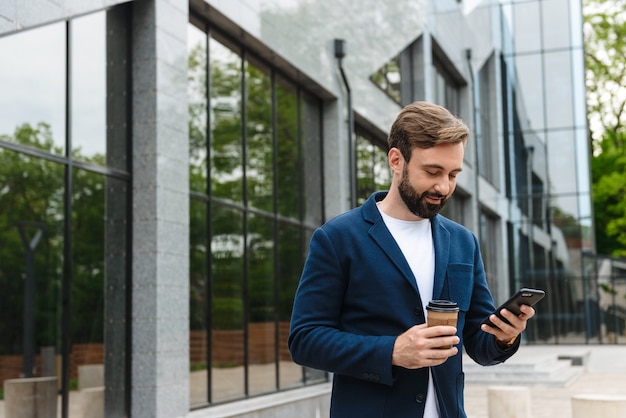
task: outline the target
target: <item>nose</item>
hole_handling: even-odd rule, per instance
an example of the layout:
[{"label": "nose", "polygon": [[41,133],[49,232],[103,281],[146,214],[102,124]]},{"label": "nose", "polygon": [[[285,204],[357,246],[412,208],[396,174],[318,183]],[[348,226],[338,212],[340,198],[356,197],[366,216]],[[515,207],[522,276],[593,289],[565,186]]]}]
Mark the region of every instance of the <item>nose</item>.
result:
[{"label": "nose", "polygon": [[434,187],[434,190],[438,193],[444,196],[448,196],[453,187],[452,181],[446,176],[442,176],[437,182]]}]

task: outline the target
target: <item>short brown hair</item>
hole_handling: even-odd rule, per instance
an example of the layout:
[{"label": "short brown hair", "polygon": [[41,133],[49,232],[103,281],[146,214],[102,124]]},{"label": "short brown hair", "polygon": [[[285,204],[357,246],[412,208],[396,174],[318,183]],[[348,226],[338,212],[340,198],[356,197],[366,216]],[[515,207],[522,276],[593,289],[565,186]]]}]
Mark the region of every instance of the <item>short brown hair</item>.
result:
[{"label": "short brown hair", "polygon": [[404,107],[398,115],[391,128],[388,138],[388,144],[390,149],[394,147],[398,147],[407,163],[410,159],[412,151],[415,147],[424,148],[430,148],[442,144],[450,144],[461,143],[466,144],[469,138],[469,130],[465,123],[443,107],[429,102],[417,101]]}]

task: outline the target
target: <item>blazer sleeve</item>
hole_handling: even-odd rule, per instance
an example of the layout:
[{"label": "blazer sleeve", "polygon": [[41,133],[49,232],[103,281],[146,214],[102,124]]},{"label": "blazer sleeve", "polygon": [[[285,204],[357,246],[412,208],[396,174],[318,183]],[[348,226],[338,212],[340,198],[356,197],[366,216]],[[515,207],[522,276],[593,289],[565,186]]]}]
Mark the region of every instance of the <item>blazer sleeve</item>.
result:
[{"label": "blazer sleeve", "polygon": [[519,342],[521,338],[518,338],[515,344],[507,349],[503,349],[498,345],[494,336],[479,329],[483,320],[496,310],[495,308],[492,296],[488,288],[484,267],[480,250],[476,237],[472,234],[474,245],[474,264],[474,288],[472,294],[472,298],[471,309],[467,312],[464,330],[464,346],[467,353],[474,361],[481,365],[487,366],[502,363],[516,353],[519,347]]},{"label": "blazer sleeve", "polygon": [[291,320],[288,344],[292,359],[298,364],[313,368],[350,376],[360,379],[391,385],[393,381],[391,359],[396,336],[360,335],[342,330],[341,323],[342,306],[348,284],[347,274],[343,270],[340,253],[323,228],[319,228],[314,232],[310,244],[309,252],[295,297]]}]

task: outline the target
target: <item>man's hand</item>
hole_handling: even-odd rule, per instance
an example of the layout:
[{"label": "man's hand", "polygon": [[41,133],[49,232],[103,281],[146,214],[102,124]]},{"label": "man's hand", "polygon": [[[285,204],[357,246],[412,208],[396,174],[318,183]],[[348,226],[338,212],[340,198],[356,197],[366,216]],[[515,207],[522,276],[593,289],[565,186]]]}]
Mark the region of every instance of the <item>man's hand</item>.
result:
[{"label": "man's hand", "polygon": [[437,366],[445,362],[447,358],[458,354],[458,349],[454,346],[461,341],[456,335],[456,328],[451,326],[437,326],[429,327],[425,324],[420,324],[412,327],[398,337],[397,338],[394,345],[392,359],[392,364],[398,366],[410,369],[415,369],[425,367]]},{"label": "man's hand", "polygon": [[528,319],[532,318],[535,314],[535,309],[527,305],[521,305],[520,308],[521,314],[517,316],[506,309],[502,309],[500,312],[511,324],[508,324],[493,314],[489,317],[490,321],[497,327],[492,327],[488,325],[484,324],[481,327],[482,330],[495,336],[498,343],[502,346],[506,346],[508,342],[518,337],[526,328]]}]

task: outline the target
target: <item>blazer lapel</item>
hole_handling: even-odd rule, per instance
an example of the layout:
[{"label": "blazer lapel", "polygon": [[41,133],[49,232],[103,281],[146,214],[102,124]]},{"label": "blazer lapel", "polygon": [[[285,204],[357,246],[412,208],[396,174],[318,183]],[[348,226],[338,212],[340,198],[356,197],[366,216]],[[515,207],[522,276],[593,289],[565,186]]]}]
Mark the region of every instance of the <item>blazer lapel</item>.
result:
[{"label": "blazer lapel", "polygon": [[369,230],[369,235],[400,271],[405,278],[415,290],[418,295],[419,293],[417,286],[416,280],[401,250],[386,226],[376,206],[376,202],[382,200],[387,192],[379,192],[374,194],[364,203],[362,207],[364,219],[373,225]]},{"label": "blazer lapel", "polygon": [[435,252],[435,273],[433,291],[433,299],[440,299],[444,285],[449,257],[450,245],[450,232],[441,224],[439,214],[431,220],[431,222]]}]

